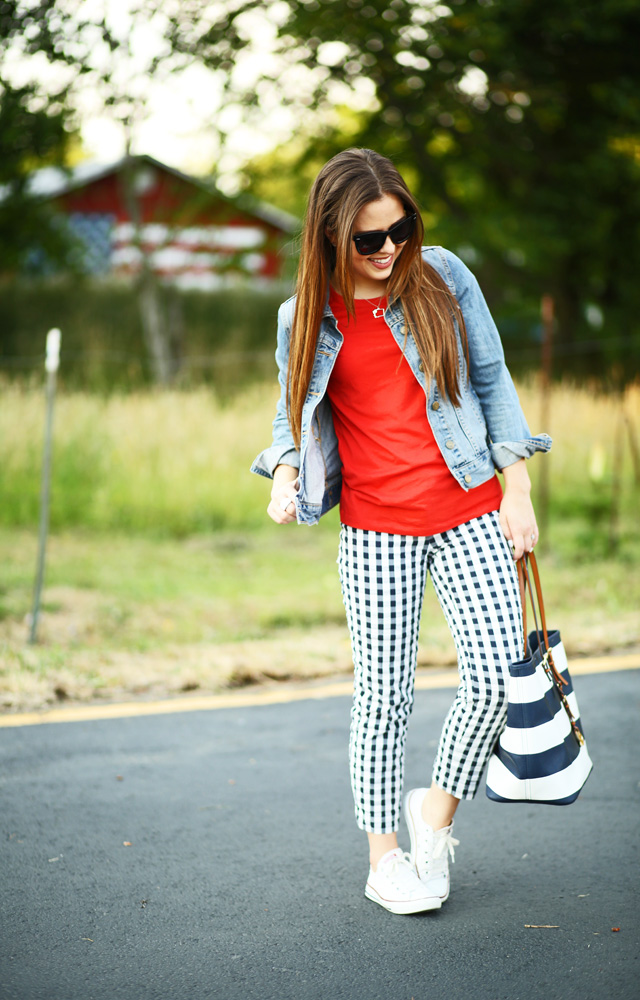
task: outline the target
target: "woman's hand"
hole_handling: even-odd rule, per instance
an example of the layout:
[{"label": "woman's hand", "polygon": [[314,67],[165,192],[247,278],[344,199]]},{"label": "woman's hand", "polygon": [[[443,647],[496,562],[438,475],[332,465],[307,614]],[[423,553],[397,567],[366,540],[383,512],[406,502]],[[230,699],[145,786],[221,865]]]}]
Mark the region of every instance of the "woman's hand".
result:
[{"label": "woman's hand", "polygon": [[270,502],[267,509],[268,514],[277,524],[286,524],[297,520],[294,498],[297,493],[297,478],[300,471],[296,468],[285,465],[280,465],[275,468]]},{"label": "woman's hand", "polygon": [[522,459],[512,465],[505,467],[502,471],[505,487],[499,515],[501,527],[506,538],[513,543],[514,559],[519,559],[526,552],[531,552],[538,540],[538,530],[534,511],[530,496],[531,485],[526,468],[526,460]]}]

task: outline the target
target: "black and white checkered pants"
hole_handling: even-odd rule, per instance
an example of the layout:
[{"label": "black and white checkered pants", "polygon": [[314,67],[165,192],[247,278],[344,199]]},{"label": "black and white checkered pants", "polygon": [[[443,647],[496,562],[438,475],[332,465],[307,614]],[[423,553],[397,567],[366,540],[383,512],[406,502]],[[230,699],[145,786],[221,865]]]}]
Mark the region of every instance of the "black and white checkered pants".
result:
[{"label": "black and white checkered pants", "polygon": [[419,628],[426,579],[429,572],[457,647],[460,687],[443,726],[433,771],[433,782],[457,798],[472,798],[506,716],[506,694],[509,662],[522,656],[522,622],[517,576],[511,550],[502,532],[497,510],[432,537],[397,535],[342,526],[338,561],[344,603],[351,637],[355,671],[350,740],[351,777],[358,827],[371,833],[389,833],[399,829],[406,733],[413,702]]}]

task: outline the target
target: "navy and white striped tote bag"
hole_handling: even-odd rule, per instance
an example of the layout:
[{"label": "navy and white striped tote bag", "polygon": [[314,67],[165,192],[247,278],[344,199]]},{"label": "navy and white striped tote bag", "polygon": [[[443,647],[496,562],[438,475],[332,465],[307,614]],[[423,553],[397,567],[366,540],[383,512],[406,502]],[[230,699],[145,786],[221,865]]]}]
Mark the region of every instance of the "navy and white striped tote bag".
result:
[{"label": "navy and white striped tote bag", "polygon": [[524,592],[529,589],[537,628],[528,635],[527,653],[523,659],[510,665],[507,722],[489,761],[486,791],[488,798],[498,802],[526,801],[560,805],[570,804],[577,798],[592,769],[592,764],[583,734],[578,705],[569,672],[566,655],[558,630],[547,631],[537,568],[534,556],[529,554],[535,581],[542,628],[538,630],[529,575],[525,561],[518,567],[523,597],[523,614],[526,605]]}]

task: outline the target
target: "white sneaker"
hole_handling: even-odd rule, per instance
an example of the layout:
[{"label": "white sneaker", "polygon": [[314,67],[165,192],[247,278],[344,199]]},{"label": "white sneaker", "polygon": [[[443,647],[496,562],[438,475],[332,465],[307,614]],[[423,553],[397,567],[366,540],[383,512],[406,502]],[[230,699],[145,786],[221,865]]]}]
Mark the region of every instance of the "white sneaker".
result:
[{"label": "white sneaker", "polygon": [[411,844],[410,860],[418,876],[429,892],[436,896],[443,902],[448,899],[450,890],[449,865],[449,855],[453,863],[455,859],[454,847],[460,842],[452,836],[453,822],[448,826],[436,831],[422,819],[422,807],[427,788],[418,788],[410,791],[406,797],[404,807],[405,818],[408,826]]},{"label": "white sneaker", "polygon": [[365,896],[381,905],[392,913],[401,914],[410,914],[440,908],[441,904],[440,898],[429,890],[419,879],[408,855],[398,847],[386,853],[379,862],[375,873],[371,868],[365,889]]}]

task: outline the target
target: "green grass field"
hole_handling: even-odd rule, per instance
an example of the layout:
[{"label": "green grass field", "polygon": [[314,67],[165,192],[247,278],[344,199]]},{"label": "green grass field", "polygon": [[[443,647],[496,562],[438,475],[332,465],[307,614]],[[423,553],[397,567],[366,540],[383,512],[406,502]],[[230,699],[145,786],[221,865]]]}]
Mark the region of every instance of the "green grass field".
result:
[{"label": "green grass field", "polygon": [[[81,528],[180,538],[202,532],[259,528],[263,524],[268,482],[247,472],[252,458],[269,442],[276,395],[274,385],[259,385],[223,403],[206,387],[191,391],[152,391],[106,396],[84,393],[60,394],[55,411],[55,448],[50,521],[54,530]],[[590,545],[605,554],[610,503],[613,492],[620,498],[623,534],[636,509],[640,488],[634,483],[630,449],[625,445],[621,473],[621,488],[614,491],[612,479],[616,432],[620,422],[621,400],[565,385],[555,387],[547,426],[541,427],[537,387],[532,383],[518,387],[532,431],[547,430],[554,438],[553,451],[547,456],[536,456],[528,465],[535,484],[545,463],[548,467],[551,499],[551,541],[555,547],[569,545],[575,558],[588,557]],[[14,384],[3,385],[0,412],[0,525],[29,527],[37,525],[44,412],[43,391]],[[640,387],[628,391],[624,407],[633,427],[640,431]],[[552,528],[570,521],[584,522],[578,533]]]},{"label": "green grass field", "polygon": [[[255,388],[223,406],[204,388],[191,393],[153,392],[117,396],[61,395],[56,410],[52,524],[38,646],[26,645],[35,566],[43,412],[42,393],[7,385],[0,413],[0,703],[7,710],[45,706],[65,699],[117,698],[195,690],[207,691],[269,679],[321,676],[348,670],[350,659],[335,563],[338,527],[336,511],[315,528],[272,525],[265,513],[270,483],[247,472],[251,459],[270,439],[274,387]],[[551,455],[534,457],[529,466],[534,482],[544,461],[549,463],[550,503],[548,532],[541,550],[541,569],[553,625],[560,625],[571,654],[582,655],[640,642],[640,580],[633,570],[640,556],[637,486],[627,437],[617,486],[612,465],[620,401],[564,386],[554,391],[549,427],[539,427],[535,386],[519,387],[532,430],[549,430],[555,441]],[[424,664],[453,663],[453,646],[430,586],[425,605],[420,658]],[[632,426],[638,426],[640,391],[629,392],[625,405]],[[611,499],[615,495],[620,513],[612,524]]]}]

